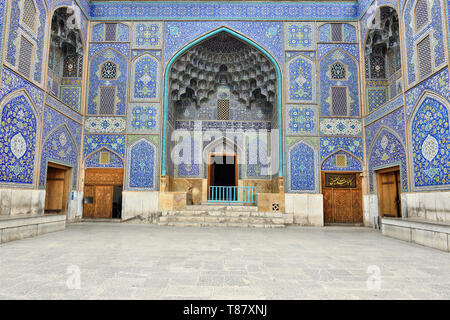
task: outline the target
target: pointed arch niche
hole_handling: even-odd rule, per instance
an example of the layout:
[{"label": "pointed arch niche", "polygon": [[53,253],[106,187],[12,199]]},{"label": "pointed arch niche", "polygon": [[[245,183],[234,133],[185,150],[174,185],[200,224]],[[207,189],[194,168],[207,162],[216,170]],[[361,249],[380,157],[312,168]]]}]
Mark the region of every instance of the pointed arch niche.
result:
[{"label": "pointed arch niche", "polygon": [[[164,91],[162,153],[161,175],[174,177],[177,171],[172,158],[176,141],[172,141],[173,131],[181,130],[200,135],[201,154],[217,142],[222,145],[223,141],[220,137],[225,137],[229,131],[242,136],[245,132],[256,131],[271,135],[268,141],[272,143],[270,156],[274,169],[264,178],[268,180],[283,176],[282,163],[282,122],[281,109],[282,105],[281,74],[280,67],[272,56],[264,49],[253,41],[230,29],[221,27],[195,40],[176,53],[167,64],[164,75]],[[237,156],[240,164],[245,165],[245,161],[240,159],[246,155],[245,140],[238,147]],[[215,131],[217,141],[211,137],[202,137],[205,133]],[[204,178],[202,170],[196,170],[199,174],[195,178]],[[228,148],[234,148],[235,142],[232,147],[225,143]]]}]

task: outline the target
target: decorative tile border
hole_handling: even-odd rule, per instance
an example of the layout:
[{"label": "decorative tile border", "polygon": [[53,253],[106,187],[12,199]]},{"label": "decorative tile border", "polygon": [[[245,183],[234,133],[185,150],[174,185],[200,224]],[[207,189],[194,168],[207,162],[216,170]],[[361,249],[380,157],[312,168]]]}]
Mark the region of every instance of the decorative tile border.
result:
[{"label": "decorative tile border", "polygon": [[191,19],[202,20],[224,19],[229,20],[338,20],[358,20],[358,3],[352,2],[255,2],[215,2],[196,1],[192,2],[166,1],[168,2],[92,2],[90,6],[90,17],[95,20],[109,20],[113,19],[134,20],[187,20]]}]

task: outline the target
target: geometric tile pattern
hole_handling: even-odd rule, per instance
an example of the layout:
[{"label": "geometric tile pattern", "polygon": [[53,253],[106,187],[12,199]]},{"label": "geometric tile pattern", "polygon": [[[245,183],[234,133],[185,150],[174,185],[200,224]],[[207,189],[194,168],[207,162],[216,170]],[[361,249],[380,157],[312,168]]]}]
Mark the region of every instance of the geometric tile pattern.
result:
[{"label": "geometric tile pattern", "polygon": [[440,101],[430,96],[426,96],[422,100],[412,117],[411,128],[412,167],[414,178],[414,187],[421,188],[433,186],[446,186],[450,185],[450,128],[449,109]]},{"label": "geometric tile pattern", "polygon": [[286,40],[285,47],[286,50],[310,50],[315,48],[315,27],[313,23],[285,23],[284,28],[284,35]]},{"label": "geometric tile pattern", "polygon": [[99,2],[91,1],[90,10],[91,18],[98,19],[168,20],[193,19],[229,19],[234,20],[238,19],[249,20],[266,20],[270,19],[279,20],[296,20],[301,19],[310,20],[314,19],[321,20],[335,20],[350,19],[355,20],[359,14],[357,2],[283,2],[279,1],[265,2],[242,1],[228,2],[204,2],[200,1],[184,2],[173,1],[173,2],[154,1],[148,2],[121,2],[117,1],[111,2]]},{"label": "geometric tile pattern", "polygon": [[38,119],[31,103],[27,97],[23,94],[18,94],[5,103],[2,104],[0,110],[1,114],[0,123],[0,183],[24,184],[32,186],[34,181],[34,172],[35,166],[38,124]]},{"label": "geometric tile pattern", "polygon": [[128,107],[128,132],[133,133],[159,133],[159,113],[160,107],[159,103],[149,103],[147,104],[143,103],[135,104],[130,103]]},{"label": "geometric tile pattern", "polygon": [[81,87],[65,86],[60,86],[60,97],[61,101],[67,104],[74,109],[78,111],[80,111],[81,101]]},{"label": "geometric tile pattern", "polygon": [[307,106],[287,105],[285,113],[287,118],[286,121],[286,134],[292,134],[307,135],[317,133],[317,107],[311,106]]},{"label": "geometric tile pattern", "polygon": [[431,53],[431,56],[435,70],[440,66],[444,64],[446,60],[445,49],[444,45],[445,41],[444,39],[443,20],[441,4],[441,0],[431,0],[428,2],[432,2],[431,17],[426,26],[419,29],[417,33],[415,29],[415,18],[414,9],[418,0],[410,0],[406,2],[403,13],[404,21],[404,46],[406,53],[407,82],[409,86],[419,80],[419,68],[415,62],[421,59],[417,51],[416,46],[422,39],[424,34],[429,32],[433,39],[432,38],[431,52],[427,50],[427,53]]},{"label": "geometric tile pattern", "polygon": [[160,49],[162,45],[162,41],[163,23],[159,22],[136,22],[133,26],[133,47],[135,48],[156,49]]},{"label": "geometric tile pattern", "polygon": [[43,0],[35,0],[36,8],[38,11],[38,19],[36,19],[36,33],[31,33],[29,28],[24,26],[22,22],[22,13],[20,9],[20,5],[21,1],[11,1],[11,7],[9,17],[9,31],[7,43],[5,60],[14,67],[18,66],[19,62],[19,58],[17,50],[20,36],[23,34],[27,34],[27,39],[30,39],[34,47],[35,52],[34,65],[31,69],[34,70],[33,74],[31,78],[41,84],[43,71],[43,55],[45,47],[46,30],[45,30],[47,18],[47,11]]},{"label": "geometric tile pattern", "polygon": [[387,88],[379,88],[375,89],[373,88],[369,88],[371,89],[367,89],[367,98],[368,112],[370,113],[377,109],[387,101]]}]

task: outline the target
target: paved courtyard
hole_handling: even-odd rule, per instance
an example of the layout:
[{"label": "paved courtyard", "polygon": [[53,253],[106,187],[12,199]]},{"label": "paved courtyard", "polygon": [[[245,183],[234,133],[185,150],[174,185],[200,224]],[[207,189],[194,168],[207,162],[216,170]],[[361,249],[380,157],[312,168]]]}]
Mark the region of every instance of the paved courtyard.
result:
[{"label": "paved courtyard", "polygon": [[384,237],[378,232],[368,228],[342,227],[310,228],[306,227],[290,227],[283,229],[193,228],[179,228],[107,223],[82,223],[71,225],[64,231],[4,244],[0,247],[0,299],[259,299],[450,299],[450,255],[444,252],[397,240]]}]

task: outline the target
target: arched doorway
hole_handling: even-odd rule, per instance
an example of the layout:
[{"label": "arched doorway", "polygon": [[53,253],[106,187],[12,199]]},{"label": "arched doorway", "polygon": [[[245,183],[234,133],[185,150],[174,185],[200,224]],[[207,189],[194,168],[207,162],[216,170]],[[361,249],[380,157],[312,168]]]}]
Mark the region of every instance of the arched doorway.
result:
[{"label": "arched doorway", "polygon": [[[246,154],[246,164],[236,160],[236,185],[245,185],[266,184],[272,192],[273,180],[282,176],[281,128],[282,124],[281,107],[281,72],[276,62],[264,49],[237,33],[226,28],[220,28],[194,41],[184,48],[171,59],[166,67],[164,87],[164,114],[162,162],[161,174],[169,180],[184,179],[192,180],[197,179],[204,180],[202,192],[206,195],[206,189],[211,181],[209,164],[210,157],[205,158],[201,155],[211,142],[226,140]],[[237,159],[237,153],[232,158]]]}]

